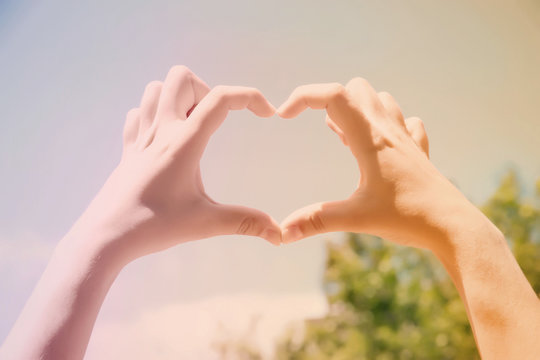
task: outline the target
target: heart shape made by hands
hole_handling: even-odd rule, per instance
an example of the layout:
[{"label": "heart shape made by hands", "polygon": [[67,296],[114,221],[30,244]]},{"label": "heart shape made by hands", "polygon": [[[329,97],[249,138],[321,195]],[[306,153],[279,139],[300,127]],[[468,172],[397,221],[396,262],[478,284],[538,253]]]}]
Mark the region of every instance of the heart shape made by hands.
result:
[{"label": "heart shape made by hands", "polygon": [[[421,120],[415,117],[405,119],[399,106],[390,94],[383,92],[377,93],[365,79],[355,78],[344,86],[338,83],[305,85],[296,88],[276,112],[281,118],[294,118],[307,108],[326,110],[326,122],[353,154],[360,169],[361,178],[355,191],[346,199],[309,205],[292,213],[279,225],[267,214],[259,210],[235,205],[220,204],[212,200],[205,192],[200,173],[200,160],[210,138],[223,122],[230,110],[248,109],[258,116],[269,117],[275,114],[276,110],[257,89],[235,86],[218,86],[211,89],[185,67],[174,67],[163,82],[153,82],[147,86],[139,107],[128,113],[124,135],[124,153],[120,168],[126,169],[111,192],[131,187],[123,185],[137,180],[132,187],[139,189],[141,206],[160,216],[151,217],[155,221],[145,221],[145,232],[166,240],[154,246],[140,245],[145,253],[161,250],[182,242],[225,234],[240,234],[260,236],[277,245],[325,232],[343,231],[368,233],[399,242],[418,243],[420,236],[406,236],[402,234],[418,234],[411,228],[422,224],[429,198],[436,195],[432,189],[451,186],[429,161],[427,137]],[[132,203],[127,199],[120,203]]]}]

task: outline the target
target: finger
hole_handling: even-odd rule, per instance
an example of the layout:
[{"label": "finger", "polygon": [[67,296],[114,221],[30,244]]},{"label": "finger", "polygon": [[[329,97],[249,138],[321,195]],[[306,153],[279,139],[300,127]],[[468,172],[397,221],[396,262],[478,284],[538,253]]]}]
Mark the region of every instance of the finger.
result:
[{"label": "finger", "polygon": [[405,123],[407,131],[415,142],[421,149],[426,155],[429,159],[429,142],[425,128],[423,122],[420,118],[416,117],[411,117],[406,119],[405,118]]},{"label": "finger", "polygon": [[139,108],[135,108],[130,110],[127,114],[123,132],[123,136],[124,146],[128,146],[132,144],[136,141],[138,135],[139,123]]},{"label": "finger", "polygon": [[327,114],[326,118],[326,122],[329,127],[339,136],[342,142],[345,146],[349,146],[348,145],[347,141],[343,132]]},{"label": "finger", "polygon": [[311,236],[323,233],[338,231],[347,231],[350,227],[348,223],[352,212],[349,200],[322,203],[314,204],[303,208],[296,211],[290,215],[281,223],[282,234],[282,239],[283,243],[290,243]]},{"label": "finger", "polygon": [[366,116],[374,115],[378,115],[384,112],[385,109],[375,90],[368,81],[360,77],[357,77],[352,79],[347,83],[346,88],[357,105]]},{"label": "finger", "polygon": [[162,82],[156,81],[151,81],[146,87],[141,100],[140,109],[140,125],[139,132],[142,134],[150,128],[154,120],[156,113],[161,91],[163,85]]},{"label": "finger", "polygon": [[383,105],[387,113],[390,117],[393,120],[399,125],[405,127],[404,118],[401,109],[398,104],[395,100],[393,96],[387,92],[379,92],[378,95],[379,99]]},{"label": "finger", "polygon": [[283,118],[293,118],[297,116],[307,108],[316,109],[328,109],[329,106],[336,103],[344,103],[346,100],[346,90],[340,83],[328,83],[326,84],[317,84],[303,85],[296,88],[289,97],[277,110],[278,115]]},{"label": "finger", "polygon": [[267,214],[261,211],[243,206],[232,205],[214,204],[214,210],[217,215],[217,220],[220,227],[221,234],[235,234],[255,236],[263,238],[275,245],[281,245],[281,230],[276,221]]},{"label": "finger", "polygon": [[157,117],[166,120],[186,119],[190,110],[204,98],[209,91],[209,87],[185,66],[175,66],[169,72],[163,84],[160,98],[157,109]]},{"label": "finger", "polygon": [[[337,83],[330,83],[328,84],[318,84],[304,85],[295,89],[290,96],[277,110],[279,115],[284,118],[292,118],[307,108],[320,109],[325,108],[328,115],[343,133],[347,144],[358,161],[362,163],[362,166],[371,166],[366,163],[374,160],[368,156],[366,150],[371,150],[374,146],[374,140],[372,137],[372,125],[359,104],[357,97],[353,97],[346,88]],[[375,92],[375,99],[380,102],[377,97]]]},{"label": "finger", "polygon": [[246,108],[253,112],[256,115],[262,117],[269,117],[276,113],[273,105],[264,97],[260,91],[254,88],[235,86],[216,86],[208,94],[192,112],[188,121],[190,121],[196,126],[198,134],[207,141],[222,123],[230,110],[238,110]]},{"label": "finger", "polygon": [[369,135],[366,119],[358,108],[353,102],[345,88],[340,83],[328,83],[326,84],[315,84],[299,86],[293,91],[289,97],[277,110],[279,116],[283,118],[291,118],[295,117],[307,108],[318,109],[326,109],[327,113],[337,126],[348,136],[358,137],[359,141],[366,140]]}]

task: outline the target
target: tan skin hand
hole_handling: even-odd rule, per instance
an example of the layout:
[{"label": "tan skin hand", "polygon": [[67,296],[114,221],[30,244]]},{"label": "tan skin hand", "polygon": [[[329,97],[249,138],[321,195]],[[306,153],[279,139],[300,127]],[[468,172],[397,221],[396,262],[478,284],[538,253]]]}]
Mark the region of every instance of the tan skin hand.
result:
[{"label": "tan skin hand", "polygon": [[402,244],[430,248],[432,244],[426,244],[437,230],[428,214],[439,195],[464,197],[438,171],[428,159],[428,140],[421,120],[415,117],[404,119],[400,108],[391,95],[384,92],[377,93],[365,79],[355,78],[345,86],[338,84],[317,84],[301,86],[294,90],[290,97],[277,111],[280,116],[286,118],[295,117],[307,108],[327,110],[326,122],[349,148],[357,161],[360,173],[358,187],[348,199],[310,205],[291,214],[281,225],[285,243],[321,233],[339,231],[346,231],[373,234]]},{"label": "tan skin hand", "polygon": [[376,93],[367,81],[357,78],[350,81],[345,87],[339,84],[323,84],[302,86],[296,89],[289,98],[277,111],[283,118],[293,118],[307,108],[326,109],[328,124],[349,148],[356,159],[360,172],[360,179],[357,189],[345,200],[314,204],[299,210],[288,216],[281,225],[284,243],[325,232],[344,231],[373,234],[398,243],[431,250],[448,271],[464,303],[481,357],[485,359],[537,359],[540,352],[538,333],[540,326],[540,301],[514,258],[502,233],[443,176],[439,172],[428,159],[428,140],[421,121],[417,118],[404,119],[400,108],[388,93]]},{"label": "tan skin hand", "polygon": [[168,248],[182,242],[226,234],[243,234],[263,237],[274,244],[280,244],[281,234],[278,224],[268,215],[260,211],[240,206],[218,204],[206,194],[202,181],[199,162],[210,137],[225,119],[229,111],[247,108],[260,117],[269,117],[275,113],[275,109],[257,89],[243,87],[219,86],[210,90],[207,85],[185,67],[179,66],[171,69],[164,82],[152,82],[146,88],[139,107],[128,112],[124,133],[124,147],[121,161],[83,217],[83,222],[98,223],[116,236],[117,229],[125,233],[125,242],[117,244],[122,250],[118,252],[133,258]]}]

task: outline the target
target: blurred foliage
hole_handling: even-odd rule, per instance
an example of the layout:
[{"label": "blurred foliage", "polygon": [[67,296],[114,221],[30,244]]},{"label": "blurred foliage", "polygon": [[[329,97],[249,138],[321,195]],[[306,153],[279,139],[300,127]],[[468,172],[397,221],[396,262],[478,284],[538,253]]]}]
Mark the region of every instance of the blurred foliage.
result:
[{"label": "blurred foliage", "polygon": [[536,183],[535,196],[528,201],[522,199],[520,195],[519,186],[516,174],[511,172],[503,179],[499,188],[481,209],[505,235],[517,260],[523,271],[536,293],[540,295],[540,178]]},{"label": "blurred foliage", "polygon": [[[297,343],[291,335],[278,346],[277,358],[286,359],[473,359],[479,358],[463,304],[449,276],[431,253],[418,249],[406,248],[365,235],[350,234],[344,243],[328,245],[328,256],[324,283],[329,305],[329,314],[321,319],[306,321],[303,339]],[[482,208],[484,212],[505,235],[520,265],[536,292],[540,294],[540,181],[536,182],[536,198],[529,202],[522,200],[516,174],[512,172],[504,177],[499,187]]]},{"label": "blurred foliage", "polygon": [[305,334],[301,342],[296,344],[291,336],[278,347],[277,358],[282,359],[454,359],[479,359],[464,307],[452,282],[436,259],[427,251],[394,245],[374,237],[362,235],[350,234],[344,243],[338,244],[329,244],[327,265],[324,283],[330,310],[325,318],[305,322]]},{"label": "blurred foliage", "polygon": [[[430,252],[418,249],[402,247],[372,236],[348,234],[345,241],[327,243],[328,254],[324,279],[324,287],[330,311],[324,318],[305,321],[302,334],[291,330],[276,348],[275,359],[309,360],[388,359],[479,359],[474,340],[464,306],[454,285],[442,266]],[[536,292],[540,294],[540,179],[537,183],[534,198],[523,200],[516,174],[511,172],[502,179],[500,186],[481,209],[504,233],[520,265]]]},{"label": "blurred foliage", "polygon": [[244,333],[239,336],[231,336],[231,332],[221,324],[220,325],[221,334],[218,339],[213,342],[212,347],[221,360],[261,360],[264,358],[256,344],[255,338],[256,332],[260,318],[256,316],[251,318],[250,322]]}]

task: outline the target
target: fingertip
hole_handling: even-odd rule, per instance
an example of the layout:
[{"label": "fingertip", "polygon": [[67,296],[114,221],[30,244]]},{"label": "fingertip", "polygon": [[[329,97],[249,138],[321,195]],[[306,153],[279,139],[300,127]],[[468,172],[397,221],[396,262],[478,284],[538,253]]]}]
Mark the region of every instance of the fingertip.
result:
[{"label": "fingertip", "polygon": [[284,119],[288,119],[294,117],[293,114],[290,113],[288,104],[287,103],[283,103],[276,111],[278,116]]},{"label": "fingertip", "polygon": [[304,236],[302,232],[299,227],[295,225],[291,225],[282,230],[282,242],[285,244],[295,242],[303,238]]},{"label": "fingertip", "polygon": [[279,106],[281,107],[277,108],[276,113],[279,117],[284,118],[284,111],[283,106]]},{"label": "fingertip", "polygon": [[271,117],[276,114],[276,110],[275,106],[270,103],[267,100],[267,108],[260,116],[267,118]]},{"label": "fingertip", "polygon": [[261,238],[263,238],[272,244],[276,246],[277,246],[281,245],[282,241],[282,236],[281,231],[276,230],[271,228],[266,228],[260,235]]}]

